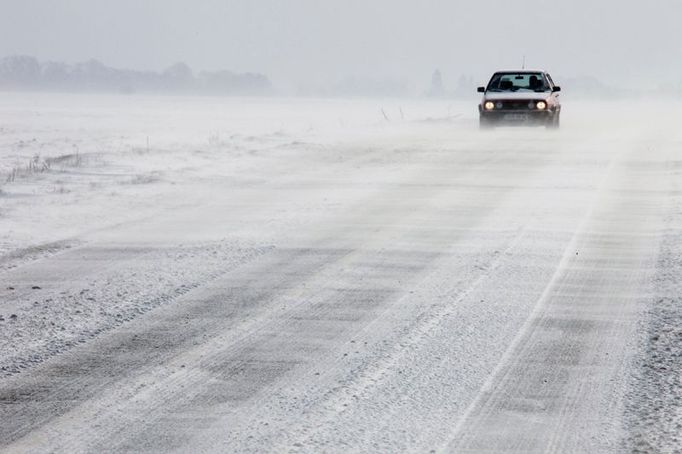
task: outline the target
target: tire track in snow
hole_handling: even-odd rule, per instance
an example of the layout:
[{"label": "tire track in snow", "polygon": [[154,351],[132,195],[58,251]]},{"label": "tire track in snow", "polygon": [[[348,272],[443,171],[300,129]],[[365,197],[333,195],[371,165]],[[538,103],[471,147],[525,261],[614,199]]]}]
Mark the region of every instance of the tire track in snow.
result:
[{"label": "tire track in snow", "polygon": [[567,248],[562,261],[536,308],[488,382],[455,428],[453,438],[446,449],[458,452],[485,452],[505,450],[511,452],[593,452],[615,449],[622,436],[622,416],[626,372],[634,350],[633,340],[642,303],[650,291],[650,280],[660,232],[658,223],[662,207],[655,197],[644,193],[632,195],[632,186],[645,189],[651,186],[651,180],[637,173],[636,163],[617,163],[618,178],[606,179],[590,210]]}]

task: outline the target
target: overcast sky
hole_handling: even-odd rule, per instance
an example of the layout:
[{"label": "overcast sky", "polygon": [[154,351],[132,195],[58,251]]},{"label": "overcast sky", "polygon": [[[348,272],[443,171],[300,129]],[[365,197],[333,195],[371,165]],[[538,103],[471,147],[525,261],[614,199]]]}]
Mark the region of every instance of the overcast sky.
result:
[{"label": "overcast sky", "polygon": [[520,66],[524,53],[530,66],[547,68],[557,77],[593,74],[604,81],[624,84],[634,81],[652,83],[682,80],[682,0],[568,0],[562,1],[538,0],[235,0],[0,0],[0,55],[29,54],[44,60],[82,61],[93,57],[112,67],[159,70],[183,60],[196,70],[224,69],[263,72],[280,85],[336,80],[351,75],[405,79],[416,85],[427,85],[434,68],[441,68],[445,81],[451,83],[463,73],[483,82],[494,69]]}]

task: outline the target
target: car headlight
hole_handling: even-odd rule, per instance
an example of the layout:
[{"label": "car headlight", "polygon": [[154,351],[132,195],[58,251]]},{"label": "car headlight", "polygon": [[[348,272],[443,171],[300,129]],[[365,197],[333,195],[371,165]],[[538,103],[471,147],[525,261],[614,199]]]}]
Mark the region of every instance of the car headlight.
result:
[{"label": "car headlight", "polygon": [[489,101],[487,102],[485,102],[484,106],[485,110],[493,110],[495,108],[495,104],[493,102]]},{"label": "car headlight", "polygon": [[545,110],[547,107],[547,103],[543,101],[538,101],[540,102],[537,102],[536,106],[538,110]]}]

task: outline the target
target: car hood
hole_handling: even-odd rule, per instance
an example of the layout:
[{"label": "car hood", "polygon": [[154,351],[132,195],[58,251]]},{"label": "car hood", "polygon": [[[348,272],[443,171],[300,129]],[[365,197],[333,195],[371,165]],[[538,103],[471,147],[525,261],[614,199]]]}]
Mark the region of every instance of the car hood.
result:
[{"label": "car hood", "polygon": [[531,100],[545,100],[550,97],[551,93],[549,92],[534,92],[527,91],[523,92],[489,92],[485,93],[484,98],[486,100],[496,101]]}]

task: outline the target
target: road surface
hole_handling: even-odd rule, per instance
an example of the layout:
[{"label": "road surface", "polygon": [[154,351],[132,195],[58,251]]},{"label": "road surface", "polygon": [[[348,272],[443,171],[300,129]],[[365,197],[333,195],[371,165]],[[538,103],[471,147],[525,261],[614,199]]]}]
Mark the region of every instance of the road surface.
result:
[{"label": "road surface", "polygon": [[243,157],[229,177],[220,172],[165,188],[153,207],[61,239],[4,256],[0,280],[0,344],[0,452],[519,452],[575,452],[675,451],[681,418],[679,352],[674,336],[679,336],[676,272],[678,268],[682,131],[646,121],[610,122],[593,113],[589,121],[566,114],[563,131],[504,129],[479,134],[474,121],[382,130],[369,136],[319,145],[300,143]]}]

